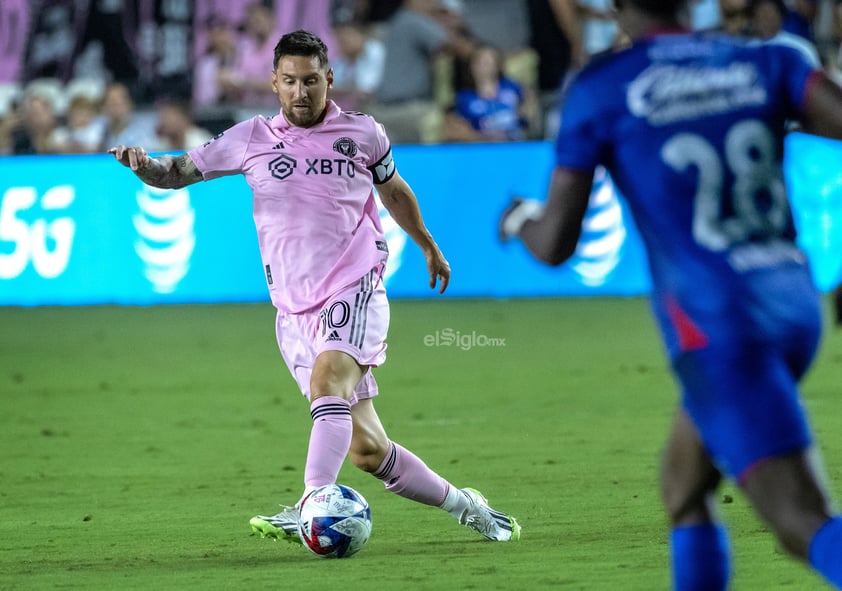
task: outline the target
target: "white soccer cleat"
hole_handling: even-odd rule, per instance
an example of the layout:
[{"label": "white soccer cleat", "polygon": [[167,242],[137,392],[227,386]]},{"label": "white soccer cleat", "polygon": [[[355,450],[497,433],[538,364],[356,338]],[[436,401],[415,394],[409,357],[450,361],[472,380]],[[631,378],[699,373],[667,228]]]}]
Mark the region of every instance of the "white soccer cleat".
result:
[{"label": "white soccer cleat", "polygon": [[292,507],[284,506],[281,512],[273,516],[264,516],[260,515],[253,517],[250,521],[250,525],[253,532],[258,534],[262,537],[268,537],[277,540],[285,540],[289,542],[302,544],[298,533],[300,513],[297,507]]},{"label": "white soccer cleat", "polygon": [[460,490],[470,500],[470,507],[464,511],[459,519],[459,523],[481,534],[488,539],[494,541],[517,541],[520,537],[521,528],[514,517],[495,510],[490,507],[486,498],[478,490],[471,488],[465,488]]}]

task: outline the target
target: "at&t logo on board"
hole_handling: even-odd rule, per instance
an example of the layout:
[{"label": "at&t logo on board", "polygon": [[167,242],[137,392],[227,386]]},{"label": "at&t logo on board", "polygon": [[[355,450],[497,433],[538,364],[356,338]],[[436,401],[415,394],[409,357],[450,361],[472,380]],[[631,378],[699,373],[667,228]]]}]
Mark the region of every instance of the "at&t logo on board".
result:
[{"label": "at&t logo on board", "polygon": [[134,245],[136,253],[144,264],[144,274],[151,284],[155,292],[165,294],[174,292],[180,281],[187,275],[196,240],[194,231],[195,219],[195,212],[191,204],[189,191],[185,189],[178,190],[158,189],[145,185],[137,192],[136,197],[140,211],[133,218],[133,224],[139,235]]},{"label": "at&t logo on board", "polygon": [[575,255],[571,261],[572,268],[577,274],[583,285],[598,286],[605,284],[620,262],[623,248],[627,235],[622,208],[614,185],[606,171],[601,167],[596,170],[588,208],[582,226],[582,231]]}]

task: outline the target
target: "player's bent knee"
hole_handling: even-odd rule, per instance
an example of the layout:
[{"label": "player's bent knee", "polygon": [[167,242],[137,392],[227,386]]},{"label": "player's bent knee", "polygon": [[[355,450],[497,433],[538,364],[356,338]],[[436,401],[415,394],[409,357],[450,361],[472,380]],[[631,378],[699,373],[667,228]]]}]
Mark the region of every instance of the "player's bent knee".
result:
[{"label": "player's bent knee", "polygon": [[311,393],[309,399],[311,403],[320,398],[331,396],[339,397],[344,399],[350,401],[354,391],[346,392],[338,388],[322,387],[314,390],[311,385]]}]

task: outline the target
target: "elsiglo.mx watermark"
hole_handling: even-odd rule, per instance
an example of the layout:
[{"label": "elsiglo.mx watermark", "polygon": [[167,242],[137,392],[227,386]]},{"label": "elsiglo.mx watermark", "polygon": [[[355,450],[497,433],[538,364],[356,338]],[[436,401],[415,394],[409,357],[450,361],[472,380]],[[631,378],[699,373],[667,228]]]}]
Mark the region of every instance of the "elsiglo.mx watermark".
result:
[{"label": "elsiglo.mx watermark", "polygon": [[445,328],[423,336],[423,342],[426,347],[457,347],[463,351],[467,351],[477,347],[506,347],[506,338],[493,337],[473,331],[469,332],[463,332],[450,328]]}]

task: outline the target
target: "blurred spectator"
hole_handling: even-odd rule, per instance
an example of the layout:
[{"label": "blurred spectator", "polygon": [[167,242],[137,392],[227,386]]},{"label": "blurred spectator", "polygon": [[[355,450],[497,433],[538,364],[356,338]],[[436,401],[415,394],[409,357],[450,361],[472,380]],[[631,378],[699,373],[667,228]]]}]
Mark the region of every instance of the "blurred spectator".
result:
[{"label": "blurred spectator", "polygon": [[[126,0],[95,0],[85,3],[88,7],[88,18],[85,24],[85,32],[79,41],[76,55],[92,44],[101,44],[101,53],[104,67],[110,74],[110,80],[122,83],[135,90],[140,72],[138,56],[133,42],[138,36],[138,19],[131,14],[134,2]],[[166,41],[167,60],[159,59],[158,63],[174,63],[179,51],[174,37],[170,36]],[[79,75],[84,73],[76,71],[73,75]]]},{"label": "blurred spectator", "polygon": [[66,115],[67,124],[57,129],[54,137],[55,143],[55,151],[63,153],[92,153],[101,150],[104,134],[104,121],[99,116],[99,103],[91,97],[80,94],[71,99]]},{"label": "blurred spectator", "polygon": [[[40,0],[30,3],[31,13],[27,29],[29,33],[23,80],[50,77],[66,82],[79,73],[86,75],[107,75],[113,80],[123,81],[128,84],[135,84],[139,75],[137,55],[130,43],[136,40],[138,19],[136,9],[137,0]],[[79,68],[87,70],[80,73]]]},{"label": "blurred spectator", "polygon": [[528,0],[531,35],[530,43],[538,56],[538,80],[539,90],[543,93],[556,94],[569,70],[579,68],[585,64],[585,58],[576,4],[575,0]]},{"label": "blurred spectator", "polygon": [[369,15],[369,0],[334,0],[331,2],[330,15],[330,21],[336,26],[341,24],[354,23],[367,24],[370,22]]},{"label": "blurred spectator", "polygon": [[241,106],[260,109],[267,108],[278,109],[278,99],[271,87],[271,71],[274,58],[274,48],[280,36],[276,29],[275,18],[272,10],[260,2],[248,5],[246,13],[245,33],[237,45],[236,59],[233,66],[220,69],[218,79],[222,92],[228,97]]},{"label": "blurred spectator", "polygon": [[469,57],[474,45],[473,41],[447,29],[435,20],[443,6],[439,0],[404,0],[402,6],[387,23],[384,42],[386,53],[384,78],[376,93],[377,103],[368,108],[372,115],[386,126],[393,143],[428,143],[439,141],[441,130],[441,111],[434,94],[434,59],[441,51],[463,58]]},{"label": "blurred spectator", "polygon": [[719,0],[719,4],[721,16],[721,21],[720,30],[728,35],[741,36],[748,35],[750,22],[748,0]]},{"label": "blurred spectator", "polygon": [[12,153],[18,155],[47,154],[54,153],[56,149],[56,138],[57,120],[53,106],[47,97],[37,94],[29,94],[24,99],[20,109],[20,117],[11,132]]},{"label": "blurred spectator", "polygon": [[77,2],[73,0],[42,0],[37,5],[37,9],[32,10],[23,80],[27,81],[38,78],[51,77],[67,81],[72,75],[73,65],[87,25],[88,14],[81,10],[77,10]]},{"label": "blurred spectator", "polygon": [[197,58],[194,73],[192,94],[194,106],[199,107],[214,106],[220,103],[231,102],[220,84],[220,73],[234,67],[237,53],[236,48],[235,34],[230,24],[222,18],[212,17],[207,26],[206,49],[204,55]]},{"label": "blurred spectator", "polygon": [[16,110],[22,92],[21,85],[13,83],[0,83],[0,155],[8,155],[12,153],[12,131],[17,125],[17,117]]},{"label": "blurred spectator", "polygon": [[[132,91],[132,97],[151,103],[156,97],[165,96],[189,99],[192,93],[191,77],[194,70],[193,25],[193,0],[95,0],[94,3],[109,7],[107,11],[103,8],[99,26],[92,25],[94,31],[111,29],[111,35],[96,33],[106,47],[106,65],[114,74],[113,80],[125,83]],[[110,49],[121,50],[117,39],[120,35],[120,27],[116,19],[124,19],[123,29],[129,31],[135,28],[137,33],[127,39],[138,56],[139,84],[127,69],[123,75],[117,73],[116,66],[108,65],[110,54],[115,53],[110,60],[115,63],[119,59],[119,53]],[[136,4],[137,17],[133,19],[127,9],[130,4]]]},{"label": "blurred spectator", "polygon": [[689,19],[690,17],[690,26],[695,30],[712,30],[721,27],[721,17],[718,2],[718,0],[695,0],[688,3],[690,10]]},{"label": "blurred spectator", "polygon": [[530,35],[526,3],[522,0],[462,0],[464,7],[464,18],[469,30],[477,33],[477,37],[488,42],[492,42],[497,47],[508,57],[528,49]]},{"label": "blurred spectator", "polygon": [[[275,20],[275,30],[284,33],[300,29],[309,31],[320,37],[328,49],[328,56],[335,55],[338,51],[332,25],[331,17],[334,0],[274,0]],[[279,36],[274,40],[277,42]]]},{"label": "blurred spectator", "polygon": [[612,14],[613,0],[579,0],[578,5],[582,23],[582,34],[585,54],[589,57],[606,50],[612,47],[618,34],[618,28]]},{"label": "blurred spectator", "polygon": [[815,45],[814,26],[818,11],[818,4],[817,0],[792,0],[786,10],[782,30],[803,37]]},{"label": "blurred spectator", "polygon": [[448,113],[445,122],[444,139],[450,141],[500,141],[521,140],[525,138],[528,125],[525,108],[526,103],[524,91],[518,83],[504,76],[502,69],[502,53],[494,47],[485,45],[479,47],[474,51],[470,60],[470,74],[469,83],[466,88],[457,90],[454,109]]},{"label": "blurred spectator", "polygon": [[20,98],[23,92],[22,86],[18,83],[4,82],[0,84],[0,116],[4,116],[14,109]]},{"label": "blurred spectator", "polygon": [[105,118],[105,129],[102,148],[107,149],[116,145],[135,146],[143,145],[155,150],[159,149],[160,143],[149,121],[144,120],[136,114],[134,102],[131,97],[128,89],[123,83],[112,83],[106,88],[102,105],[102,112]]},{"label": "blurred spectator", "polygon": [[402,0],[358,0],[363,6],[361,9],[364,21],[372,23],[382,23],[386,22],[393,17],[395,13],[399,10],[402,4]]},{"label": "blurred spectator", "polygon": [[560,91],[572,73],[582,67],[586,60],[579,21],[578,8],[575,0],[528,0],[529,18],[531,29],[530,45],[535,50],[538,60],[538,70],[537,83],[539,95],[540,109],[544,117],[539,133],[545,137],[550,138],[554,136],[559,124]]},{"label": "blurred spectator", "polygon": [[338,55],[330,60],[334,73],[334,80],[330,95],[344,110],[364,110],[383,78],[385,59],[385,47],[381,41],[370,36],[362,25],[354,22],[346,22],[337,25],[334,29],[338,47]]},{"label": "blurred spectator", "polygon": [[10,113],[0,114],[0,156],[13,155],[13,143],[12,134],[17,122],[16,118]]},{"label": "blurred spectator", "polygon": [[98,79],[88,78],[75,78],[65,85],[63,91],[69,101],[78,96],[84,96],[97,103],[101,102],[104,95],[106,84],[102,78]]},{"label": "blurred spectator", "polygon": [[245,20],[245,11],[248,4],[240,2],[232,2],[228,0],[194,0],[193,27],[193,58],[197,61],[207,53],[208,38],[208,28],[218,23],[224,23],[232,32],[238,29]]},{"label": "blurred spectator", "polygon": [[1,0],[0,5],[0,50],[0,83],[15,83],[21,80],[28,38],[30,13],[29,6],[31,0]]},{"label": "blurred spectator", "polygon": [[25,86],[23,92],[25,96],[37,95],[45,99],[49,102],[53,112],[57,117],[61,117],[65,112],[67,107],[68,99],[64,89],[65,88],[61,81],[55,78],[39,78],[29,81]]},{"label": "blurred spectator", "polygon": [[750,0],[750,6],[751,31],[754,35],[765,41],[791,46],[799,50],[817,67],[821,65],[817,48],[805,38],[782,29],[787,10],[783,0]]},{"label": "blurred spectator", "polygon": [[464,86],[465,81],[470,80],[470,58],[479,41],[470,28],[466,20],[464,0],[440,0],[432,13],[433,19],[447,31],[451,39],[459,39],[471,43],[456,51],[442,51],[433,56],[433,99],[440,107],[453,104],[455,88]]},{"label": "blurred spectator", "polygon": [[193,120],[190,104],[185,101],[165,101],[158,106],[157,113],[157,134],[161,141],[160,149],[168,151],[181,151],[197,147],[211,140],[213,136],[208,130],[198,127]]},{"label": "blurred spectator", "polygon": [[465,19],[465,7],[464,0],[438,0],[432,13],[433,18],[453,36],[460,36],[471,39],[472,35],[470,29]]},{"label": "blurred spectator", "polygon": [[384,42],[386,50],[385,72],[393,75],[385,75],[377,92],[378,101],[386,104],[403,103],[413,101],[432,101],[434,97],[433,72],[433,59],[438,52],[447,52],[468,60],[474,47],[473,41],[458,33],[445,27],[442,23],[446,18],[442,13],[444,6],[440,0],[404,0],[403,5],[388,22]]}]

